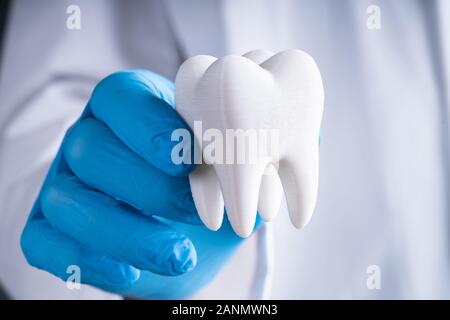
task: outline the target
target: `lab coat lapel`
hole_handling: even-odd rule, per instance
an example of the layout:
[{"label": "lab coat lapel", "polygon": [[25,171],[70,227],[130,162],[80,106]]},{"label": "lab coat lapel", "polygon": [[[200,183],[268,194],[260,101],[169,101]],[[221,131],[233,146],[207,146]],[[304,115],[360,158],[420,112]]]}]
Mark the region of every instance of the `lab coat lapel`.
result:
[{"label": "lab coat lapel", "polygon": [[176,37],[180,44],[181,54],[186,58],[194,55],[205,54],[216,56],[220,56],[226,53],[223,18],[222,11],[222,1],[195,0],[191,1],[168,0],[166,3],[167,12]]}]

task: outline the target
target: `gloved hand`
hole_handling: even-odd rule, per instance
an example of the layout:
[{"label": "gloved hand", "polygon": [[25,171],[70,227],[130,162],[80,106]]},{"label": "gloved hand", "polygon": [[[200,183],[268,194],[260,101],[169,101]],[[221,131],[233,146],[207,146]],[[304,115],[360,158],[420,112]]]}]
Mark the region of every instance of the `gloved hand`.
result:
[{"label": "gloved hand", "polygon": [[67,267],[75,264],[81,269],[81,282],[116,293],[145,298],[185,298],[210,281],[242,240],[236,236],[227,222],[218,232],[209,231],[201,224],[193,202],[187,175],[195,168],[194,164],[174,164],[171,160],[171,150],[178,142],[170,140],[173,129],[188,127],[174,110],[174,84],[166,79],[149,71],[137,70],[116,73],[106,78],[97,85],[87,106],[81,117],[67,132],[57,156],[51,167],[22,234],[21,245],[26,258],[31,265],[49,272],[64,280],[68,278]]}]

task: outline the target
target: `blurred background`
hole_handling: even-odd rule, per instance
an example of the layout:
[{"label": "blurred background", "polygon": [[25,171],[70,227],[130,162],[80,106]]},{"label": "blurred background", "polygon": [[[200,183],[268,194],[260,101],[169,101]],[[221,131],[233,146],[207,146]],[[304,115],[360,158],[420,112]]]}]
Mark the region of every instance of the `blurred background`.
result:
[{"label": "blurred background", "polygon": [[[19,248],[20,234],[49,165],[68,126],[79,116],[96,82],[114,71],[132,68],[146,68],[173,80],[180,64],[190,56],[201,54],[219,56],[244,53],[256,49],[278,51],[291,48],[304,50],[314,57],[321,71],[325,89],[325,105],[320,152],[320,182],[318,206],[310,224],[301,232],[291,227],[284,203],[281,213],[273,224],[275,249],[272,299],[309,299],[450,298],[450,223],[449,219],[450,153],[449,149],[450,79],[450,2],[445,0],[220,0],[214,1],[106,0],[86,1],[17,0],[1,2],[0,137],[0,284],[10,298],[111,298],[89,286],[78,291],[68,290],[63,283],[47,273],[28,266]],[[244,287],[249,286],[252,279],[255,246],[250,239],[210,285],[197,294],[197,298],[246,298]]]}]

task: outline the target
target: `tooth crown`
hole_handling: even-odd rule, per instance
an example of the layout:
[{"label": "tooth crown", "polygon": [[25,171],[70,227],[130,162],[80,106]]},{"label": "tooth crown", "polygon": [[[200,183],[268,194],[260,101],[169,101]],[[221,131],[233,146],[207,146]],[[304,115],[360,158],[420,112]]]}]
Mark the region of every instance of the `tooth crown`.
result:
[{"label": "tooth crown", "polygon": [[[319,70],[312,57],[300,50],[289,50],[274,54],[268,51],[256,50],[241,56],[227,56],[218,59],[210,56],[201,55],[190,58],[180,67],[176,79],[176,108],[187,123],[194,129],[194,121],[202,121],[203,130],[214,128],[225,134],[226,129],[278,130],[279,134],[278,147],[275,153],[271,148],[264,155],[254,154],[256,161],[251,163],[202,165],[190,175],[191,188],[196,206],[202,220],[209,229],[216,230],[221,226],[225,206],[230,223],[237,234],[243,237],[250,235],[254,226],[257,209],[264,220],[269,221],[277,214],[284,189],[292,223],[299,229],[307,224],[314,210],[317,196],[318,180],[318,142],[324,102],[323,86]],[[237,147],[236,152],[253,151]],[[199,144],[203,137],[195,136]],[[224,153],[231,152],[226,148]]]}]

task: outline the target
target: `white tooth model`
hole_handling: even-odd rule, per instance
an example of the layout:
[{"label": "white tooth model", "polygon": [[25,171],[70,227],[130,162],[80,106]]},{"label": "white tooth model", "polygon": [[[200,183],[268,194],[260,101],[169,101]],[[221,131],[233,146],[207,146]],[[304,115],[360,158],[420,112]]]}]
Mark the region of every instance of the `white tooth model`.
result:
[{"label": "white tooth model", "polygon": [[[195,121],[201,121],[202,130],[213,129],[226,136],[227,129],[264,130],[278,133],[278,148],[268,148],[262,153],[241,145],[236,146],[236,152],[250,152],[256,161],[230,164],[212,160],[211,153],[202,148],[203,163],[189,176],[195,205],[204,224],[213,231],[221,227],[225,207],[230,222],[235,232],[242,237],[248,237],[253,231],[257,210],[265,221],[273,219],[279,209],[284,188],[291,221],[295,227],[301,228],[308,223],[315,208],[318,186],[318,145],[324,100],[322,80],[318,67],[312,57],[300,50],[287,50],[277,54],[257,49],[242,56],[231,55],[220,58],[202,55],[191,57],[180,67],[176,79],[176,109],[194,131],[196,143],[201,147],[205,140],[215,140],[195,131]],[[224,148],[223,154],[235,151]]]}]

